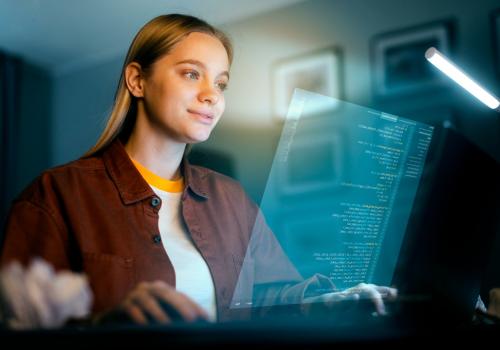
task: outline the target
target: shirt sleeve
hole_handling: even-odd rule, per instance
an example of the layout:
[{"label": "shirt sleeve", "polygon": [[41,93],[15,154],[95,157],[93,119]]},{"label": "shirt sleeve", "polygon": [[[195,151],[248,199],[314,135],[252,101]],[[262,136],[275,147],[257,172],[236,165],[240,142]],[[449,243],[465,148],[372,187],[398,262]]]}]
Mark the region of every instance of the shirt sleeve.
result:
[{"label": "shirt sleeve", "polygon": [[67,229],[57,219],[55,215],[47,208],[40,204],[25,199],[14,202],[7,220],[4,232],[4,240],[0,257],[0,265],[3,266],[12,261],[17,261],[26,266],[35,257],[39,257],[52,264],[55,269],[70,269],[70,263],[68,258],[67,239]]},{"label": "shirt sleeve", "polygon": [[335,287],[331,280],[325,276],[317,274],[304,279],[287,256],[274,234],[267,224],[262,212],[252,202],[254,214],[251,235],[234,294],[232,306],[237,305],[243,307],[266,307],[280,305],[300,304],[304,298],[334,291]]}]

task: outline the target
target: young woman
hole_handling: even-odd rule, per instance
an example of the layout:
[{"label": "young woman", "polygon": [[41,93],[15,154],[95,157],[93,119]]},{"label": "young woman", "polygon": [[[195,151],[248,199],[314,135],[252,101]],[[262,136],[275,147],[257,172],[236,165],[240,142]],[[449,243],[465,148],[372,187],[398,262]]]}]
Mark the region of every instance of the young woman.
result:
[{"label": "young woman", "polygon": [[[233,53],[231,43],[224,34],[200,19],[176,14],[157,17],[145,25],[137,34],[128,51],[109,121],[97,144],[82,158],[68,164],[45,171],[14,202],[7,224],[1,263],[17,260],[26,264],[34,256],[42,257],[56,268],[83,272],[88,276],[94,296],[93,310],[95,314],[117,309],[125,311],[133,321],[143,324],[149,321],[169,322],[178,317],[189,322],[200,318],[224,321],[237,317],[230,307],[236,289],[240,298],[265,300],[267,304],[298,303],[315,298],[331,303],[365,294],[373,300],[379,312],[383,312],[382,294],[395,295],[394,289],[364,284],[350,290],[336,293],[330,281],[320,275],[303,280],[294,268],[265,224],[255,204],[251,202],[237,182],[208,169],[190,165],[185,156],[187,145],[205,141],[222,116],[225,106],[224,91],[228,84]],[[314,289],[333,293],[316,295]]]}]

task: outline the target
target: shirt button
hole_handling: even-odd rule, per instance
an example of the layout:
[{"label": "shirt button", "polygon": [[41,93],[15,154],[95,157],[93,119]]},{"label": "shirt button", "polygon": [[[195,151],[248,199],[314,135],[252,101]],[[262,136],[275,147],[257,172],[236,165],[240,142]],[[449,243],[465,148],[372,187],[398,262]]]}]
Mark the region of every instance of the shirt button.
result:
[{"label": "shirt button", "polygon": [[157,197],[153,197],[151,200],[151,206],[153,207],[157,207],[159,204],[160,206],[161,200]]},{"label": "shirt button", "polygon": [[154,235],[153,237],[153,241],[155,244],[159,244],[161,241],[161,236],[159,235]]}]

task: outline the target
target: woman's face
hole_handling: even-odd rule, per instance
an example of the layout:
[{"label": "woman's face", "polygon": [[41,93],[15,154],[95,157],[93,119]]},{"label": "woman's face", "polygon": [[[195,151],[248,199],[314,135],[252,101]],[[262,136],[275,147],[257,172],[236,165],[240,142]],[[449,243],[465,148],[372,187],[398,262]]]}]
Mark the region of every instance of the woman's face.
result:
[{"label": "woman's face", "polygon": [[211,35],[196,32],[188,35],[181,41],[174,46],[170,53],[162,57],[152,65],[151,70],[143,82],[143,95],[144,109],[146,116],[155,129],[163,132],[175,141],[185,143],[194,143],[206,140],[224,112],[225,106],[224,91],[229,81],[229,62],[226,50],[220,41]]}]

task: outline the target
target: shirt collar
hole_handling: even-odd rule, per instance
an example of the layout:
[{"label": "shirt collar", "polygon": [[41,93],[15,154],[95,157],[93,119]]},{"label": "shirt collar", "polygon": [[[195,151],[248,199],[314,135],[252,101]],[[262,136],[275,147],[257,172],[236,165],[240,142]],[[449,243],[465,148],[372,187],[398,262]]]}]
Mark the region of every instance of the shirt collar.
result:
[{"label": "shirt collar", "polygon": [[182,161],[182,169],[185,182],[186,185],[185,192],[188,188],[196,195],[205,199],[209,199],[208,188],[208,184],[207,177],[209,170],[205,168],[191,165],[185,155]]},{"label": "shirt collar", "polygon": [[[131,204],[155,195],[154,191],[150,187],[140,174],[128,156],[123,145],[117,137],[104,151],[102,155],[105,166],[110,176],[117,188],[124,204]],[[208,199],[207,177],[208,170],[204,168],[192,166],[184,155],[182,162],[182,169],[185,182],[184,195],[190,191],[201,198]]]}]

